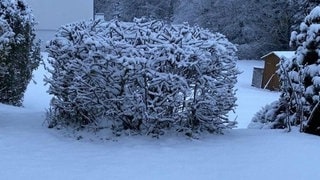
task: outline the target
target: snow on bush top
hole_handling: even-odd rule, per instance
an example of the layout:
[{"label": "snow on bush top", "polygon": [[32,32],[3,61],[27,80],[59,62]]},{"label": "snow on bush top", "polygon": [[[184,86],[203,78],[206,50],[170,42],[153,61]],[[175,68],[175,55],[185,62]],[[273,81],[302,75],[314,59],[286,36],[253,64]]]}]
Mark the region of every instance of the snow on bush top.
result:
[{"label": "snow on bush top", "polygon": [[0,49],[2,49],[9,43],[12,38],[13,38],[14,34],[11,28],[6,20],[5,21],[1,15],[0,18]]},{"label": "snow on bush top", "polygon": [[26,27],[28,26],[31,27],[36,24],[35,23],[34,18],[32,14],[31,9],[29,8],[24,0],[1,0],[0,3],[0,48],[3,48],[3,45],[8,43],[12,41],[19,42],[22,40],[18,38],[24,38],[21,36],[19,36],[12,31],[15,31],[11,28],[11,24],[15,22],[14,21],[15,18],[19,18],[20,24],[21,26]]}]

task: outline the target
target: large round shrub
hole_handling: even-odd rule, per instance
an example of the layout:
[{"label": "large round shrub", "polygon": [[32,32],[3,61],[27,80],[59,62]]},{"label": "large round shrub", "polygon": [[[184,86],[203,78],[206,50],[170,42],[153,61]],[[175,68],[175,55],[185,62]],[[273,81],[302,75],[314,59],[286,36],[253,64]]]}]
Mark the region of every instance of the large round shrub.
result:
[{"label": "large round shrub", "polygon": [[219,133],[223,129],[232,127],[235,123],[228,120],[227,113],[235,107],[235,94],[234,87],[238,72],[236,68],[236,48],[221,34],[213,33],[198,27],[191,27],[187,25],[167,25],[160,21],[148,21],[140,19],[130,23],[116,21],[104,22],[82,22],[61,27],[56,36],[47,46],[53,69],[49,71],[53,75],[46,80],[50,85],[49,93],[54,95],[49,113],[50,126],[65,125],[72,125],[78,127],[93,127],[97,129],[104,127],[110,128],[117,134],[125,130],[141,134],[150,134],[159,135],[163,134],[168,130],[172,130],[185,133],[189,135],[195,132],[214,132]]}]

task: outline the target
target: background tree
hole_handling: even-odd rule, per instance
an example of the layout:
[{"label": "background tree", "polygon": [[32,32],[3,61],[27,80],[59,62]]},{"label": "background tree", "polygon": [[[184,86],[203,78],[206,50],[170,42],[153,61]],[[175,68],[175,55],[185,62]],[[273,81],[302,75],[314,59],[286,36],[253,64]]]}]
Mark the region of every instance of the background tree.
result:
[{"label": "background tree", "polygon": [[[235,0],[219,1],[221,0],[204,0],[193,3],[186,2],[185,7],[190,7],[190,10],[194,9],[195,14],[193,21],[203,27],[205,27],[217,32],[220,32],[227,36],[233,43],[238,44],[239,53],[240,58],[259,58],[266,53],[273,50],[289,50],[289,40],[291,29],[292,19],[296,11],[291,7],[295,4],[293,2],[284,0],[279,1],[271,0],[264,1],[252,0],[239,1]],[[185,9],[181,8],[181,16],[178,10],[176,18],[177,22],[186,21],[192,17],[184,16]]]},{"label": "background tree", "polygon": [[40,50],[39,43],[35,43],[35,33],[34,28],[35,22],[30,9],[23,0],[2,0],[0,3],[0,69],[0,102],[2,103],[14,105],[18,106],[22,105],[23,95],[32,77],[32,71],[38,67],[40,60]]},{"label": "background tree", "polygon": [[95,11],[98,12],[104,13],[106,20],[110,20],[115,18],[122,21],[131,21],[135,18],[145,17],[149,18],[158,19],[164,20],[169,22],[173,20],[172,19],[174,13],[174,9],[178,2],[174,0],[142,0],[133,1],[123,0],[119,1],[113,0],[95,0]]},{"label": "background tree", "polygon": [[[319,28],[320,20],[320,6],[316,6],[306,17],[300,26],[300,33],[293,32],[291,38],[292,44],[297,47],[296,55],[293,60],[297,65],[301,66],[300,73],[301,71],[302,76],[301,80],[304,87],[304,91],[302,92],[302,96],[305,100],[304,114],[306,115],[307,119],[305,131],[311,133],[320,135],[319,126],[320,128],[320,122],[317,118],[309,119],[311,113],[316,106],[320,99],[319,93],[320,91],[320,69],[319,58],[320,43],[319,38],[320,26]],[[318,113],[315,117],[319,117]]]},{"label": "background tree", "polygon": [[302,21],[304,21],[304,19],[311,11],[314,8],[318,5],[320,4],[320,1],[318,0],[292,0],[292,5],[293,3],[292,9],[296,9],[296,12],[293,19],[292,29],[296,31],[298,31],[300,27],[299,27]]},{"label": "background tree", "polygon": [[216,32],[219,32],[227,36],[230,41],[238,45],[238,56],[242,59],[260,59],[261,56],[273,50],[290,50],[289,44],[290,32],[297,29],[303,17],[297,12],[304,12],[317,3],[316,1],[298,0],[268,0],[264,1],[258,0],[246,0],[242,1],[236,0],[189,0],[165,1],[145,0],[133,1],[123,0],[119,1],[101,0],[96,0],[97,8],[97,12],[105,12],[107,20],[113,19],[115,13],[120,20],[130,21],[135,17],[151,17],[157,19],[161,19],[175,23],[179,23],[187,22],[192,25],[198,25]]}]

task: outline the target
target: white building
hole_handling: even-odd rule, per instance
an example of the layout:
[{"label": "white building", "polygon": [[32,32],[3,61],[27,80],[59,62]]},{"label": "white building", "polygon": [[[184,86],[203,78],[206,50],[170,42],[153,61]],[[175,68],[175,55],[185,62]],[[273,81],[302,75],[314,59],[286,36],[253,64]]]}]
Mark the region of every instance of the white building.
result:
[{"label": "white building", "polygon": [[36,27],[37,35],[42,41],[42,47],[44,46],[45,42],[51,39],[54,35],[57,29],[63,25],[70,23],[79,21],[84,20],[88,20],[93,18],[93,9],[94,11],[93,2],[95,0],[25,0],[29,5],[33,11],[33,13],[38,24]]}]

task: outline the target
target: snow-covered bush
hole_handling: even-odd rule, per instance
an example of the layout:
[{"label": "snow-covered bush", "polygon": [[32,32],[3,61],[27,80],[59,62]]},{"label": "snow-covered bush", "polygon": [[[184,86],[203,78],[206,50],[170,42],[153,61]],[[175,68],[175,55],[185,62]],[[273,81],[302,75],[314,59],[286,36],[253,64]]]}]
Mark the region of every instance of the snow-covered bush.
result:
[{"label": "snow-covered bush", "polygon": [[284,104],[281,104],[280,101],[275,101],[270,104],[267,105],[257,112],[252,119],[250,125],[249,123],[248,128],[255,129],[275,129],[280,128],[282,129],[286,127],[286,115],[285,108]]},{"label": "snow-covered bush", "polygon": [[[251,122],[247,128],[272,128],[270,129],[280,128],[282,129],[288,127],[290,128],[291,125],[299,125],[301,120],[300,116],[302,115],[302,105],[305,99],[301,96],[303,89],[302,84],[300,80],[302,76],[299,72],[300,69],[294,59],[289,59],[282,57],[279,65],[279,69],[277,72],[280,78],[281,86],[280,84],[281,94],[279,100],[267,105],[254,115]],[[301,111],[297,111],[299,107]]]},{"label": "snow-covered bush", "polygon": [[32,71],[39,65],[40,59],[40,51],[39,44],[35,43],[35,37],[34,28],[35,22],[30,9],[27,5],[24,0],[1,0],[0,3],[0,103],[3,103],[20,106],[22,103],[23,96],[29,82],[30,82],[32,75]]},{"label": "snow-covered bush", "polygon": [[49,112],[50,127],[65,125],[72,125],[78,127],[111,128],[117,135],[124,131],[132,133],[160,135],[169,130],[181,132],[189,135],[203,131],[219,133],[224,129],[233,127],[235,123],[227,119],[227,113],[235,107],[235,92],[234,87],[238,73],[236,66],[235,46],[222,35],[217,33],[212,33],[198,27],[191,27],[187,25],[167,25],[160,21],[148,21],[144,19],[138,19],[130,23],[115,21],[106,22],[94,21],[71,24],[60,28],[55,37],[47,46],[52,66],[50,72],[52,76],[46,79],[50,86],[49,93],[54,95]]}]

